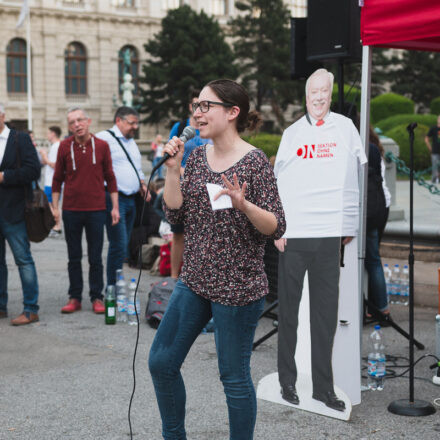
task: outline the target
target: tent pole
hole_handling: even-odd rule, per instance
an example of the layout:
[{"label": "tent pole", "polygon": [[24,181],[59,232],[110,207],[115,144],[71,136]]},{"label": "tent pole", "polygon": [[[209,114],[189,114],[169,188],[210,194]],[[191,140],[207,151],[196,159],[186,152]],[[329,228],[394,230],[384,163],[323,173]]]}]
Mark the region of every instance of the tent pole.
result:
[{"label": "tent pole", "polygon": [[[360,320],[359,333],[361,352],[362,354],[362,334],[363,308],[364,298],[363,294],[364,272],[366,224],[367,190],[366,192],[368,175],[365,165],[360,167],[359,174],[359,196],[360,204],[359,211],[358,256],[358,282],[359,312]],[[367,159],[368,158],[369,148],[370,103],[371,75],[371,63],[372,50],[371,46],[363,46],[362,53],[362,67],[361,90],[360,127],[360,135]]]}]

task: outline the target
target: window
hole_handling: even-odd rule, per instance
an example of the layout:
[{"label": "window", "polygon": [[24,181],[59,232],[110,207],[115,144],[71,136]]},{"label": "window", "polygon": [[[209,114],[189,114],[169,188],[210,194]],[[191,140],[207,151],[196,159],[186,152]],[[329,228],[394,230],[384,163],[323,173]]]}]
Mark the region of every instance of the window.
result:
[{"label": "window", "polygon": [[135,5],[135,0],[112,0],[112,4],[117,7],[128,8],[133,8]]},{"label": "window", "polygon": [[212,11],[213,15],[227,15],[227,0],[212,0]]},{"label": "window", "polygon": [[162,3],[163,8],[164,10],[175,9],[181,6],[183,6],[184,3],[183,0],[163,0]]},{"label": "window", "polygon": [[75,42],[69,44],[65,50],[65,93],[68,95],[85,95],[87,92],[87,59],[85,47],[82,44]]},{"label": "window", "polygon": [[133,95],[137,95],[138,91],[139,65],[139,61],[137,49],[134,46],[126,45],[120,49],[118,59],[118,79],[119,77],[118,86],[120,96],[122,94],[121,87],[120,87],[123,82],[124,68],[124,53],[129,52],[130,56],[130,73],[132,77],[132,82],[135,87],[133,91]]},{"label": "window", "polygon": [[7,47],[7,87],[8,93],[27,93],[27,70],[26,47],[26,41],[20,38],[12,39]]}]

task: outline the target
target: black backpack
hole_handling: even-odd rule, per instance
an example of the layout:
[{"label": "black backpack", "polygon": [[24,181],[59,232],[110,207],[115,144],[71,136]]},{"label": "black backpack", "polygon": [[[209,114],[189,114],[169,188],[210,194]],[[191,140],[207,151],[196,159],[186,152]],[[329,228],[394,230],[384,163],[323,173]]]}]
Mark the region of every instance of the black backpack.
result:
[{"label": "black backpack", "polygon": [[175,278],[167,277],[153,284],[149,296],[146,308],[145,317],[148,324],[153,328],[157,329],[162,319],[167,307],[168,303],[177,281]]}]

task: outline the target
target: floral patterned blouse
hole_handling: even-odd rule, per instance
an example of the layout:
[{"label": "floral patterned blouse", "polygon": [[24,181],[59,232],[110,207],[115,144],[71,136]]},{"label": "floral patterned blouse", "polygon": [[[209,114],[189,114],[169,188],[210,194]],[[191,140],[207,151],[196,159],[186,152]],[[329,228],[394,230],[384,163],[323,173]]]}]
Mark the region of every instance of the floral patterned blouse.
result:
[{"label": "floral patterned blouse", "polygon": [[[245,305],[268,294],[268,281],[264,270],[263,257],[266,238],[279,239],[284,234],[286,226],[284,212],[278,192],[276,180],[271,166],[264,153],[258,149],[253,149],[232,166],[223,172],[215,172],[209,166],[206,155],[206,149],[213,146],[204,145],[194,150],[188,160],[181,186],[183,201],[181,208],[174,210],[170,209],[163,203],[166,217],[171,224],[183,223],[185,241],[183,263],[180,279],[197,294],[212,301],[226,305],[239,306]],[[213,183],[225,187],[220,174],[225,175],[231,183],[236,172],[240,186],[247,181],[246,199],[257,206],[274,214],[277,220],[277,229],[271,237],[267,237],[258,231],[243,212],[233,208],[212,210],[206,184]]]}]

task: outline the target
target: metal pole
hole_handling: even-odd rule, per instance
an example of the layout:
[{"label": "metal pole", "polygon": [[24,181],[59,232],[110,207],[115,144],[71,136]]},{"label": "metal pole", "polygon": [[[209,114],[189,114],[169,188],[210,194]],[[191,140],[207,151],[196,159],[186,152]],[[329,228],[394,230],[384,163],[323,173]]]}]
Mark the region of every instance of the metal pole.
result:
[{"label": "metal pole", "polygon": [[344,69],[343,60],[339,58],[338,65],[338,110],[340,114],[344,114]]},{"label": "metal pole", "polygon": [[414,126],[411,130],[410,125],[408,128],[410,139],[410,204],[409,208],[410,216],[409,227],[410,225],[409,234],[409,255],[408,259],[409,267],[409,333],[410,337],[409,342],[409,363],[410,367],[409,374],[409,399],[410,403],[414,403],[414,264],[413,241],[413,191],[414,169]]},{"label": "metal pole", "polygon": [[31,39],[30,16],[30,7],[27,14],[26,27],[26,35],[27,45],[26,49],[27,53],[26,52],[27,64],[27,91],[28,113],[28,130],[32,131],[32,86],[31,71],[32,73],[31,64]]},{"label": "metal pole", "polygon": [[[358,255],[358,286],[359,308],[359,317],[360,321],[359,332],[360,345],[362,353],[362,334],[363,300],[364,267],[365,251],[366,215],[367,181],[368,175],[365,171],[365,165],[359,168],[359,199],[360,203],[359,210]],[[370,108],[371,72],[371,62],[372,48],[369,46],[363,46],[362,59],[361,97],[360,120],[360,135],[367,159],[368,158],[369,144]]]}]

